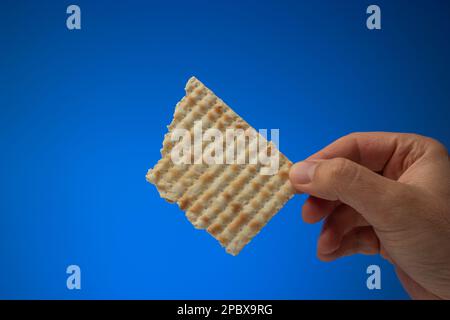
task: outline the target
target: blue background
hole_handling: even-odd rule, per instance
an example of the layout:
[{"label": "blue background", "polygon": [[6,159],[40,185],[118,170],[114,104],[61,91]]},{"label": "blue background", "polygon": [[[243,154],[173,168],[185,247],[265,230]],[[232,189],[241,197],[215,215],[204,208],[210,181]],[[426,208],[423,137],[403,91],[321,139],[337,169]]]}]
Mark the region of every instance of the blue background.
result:
[{"label": "blue background", "polygon": [[[194,74],[256,128],[280,128],[280,149],[293,161],[301,160],[341,136],[354,131],[389,131],[414,132],[434,137],[449,146],[450,57],[450,2],[443,1],[375,1],[382,9],[382,31],[369,31],[365,25],[368,1],[76,1],[82,12],[82,31],[69,31],[66,27],[66,8],[72,1],[0,1],[0,298],[173,298],[400,299],[407,298],[390,265],[376,256],[354,256],[330,263],[319,262],[314,254],[320,226],[304,225],[299,215],[305,196],[296,196],[236,258],[228,255],[209,234],[194,229],[177,207],[160,199],[156,189],[145,181],[146,170],[158,161],[163,136],[188,78]],[[376,263],[382,267],[382,291],[369,291],[366,287],[366,266]],[[82,290],[66,289],[66,266],[78,264],[82,271]]]}]

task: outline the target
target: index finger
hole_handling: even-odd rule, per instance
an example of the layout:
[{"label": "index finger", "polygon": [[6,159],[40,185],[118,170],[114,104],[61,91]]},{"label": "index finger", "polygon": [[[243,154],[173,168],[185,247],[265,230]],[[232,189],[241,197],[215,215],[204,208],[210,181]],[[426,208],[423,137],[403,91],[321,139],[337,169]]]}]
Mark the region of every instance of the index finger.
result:
[{"label": "index finger", "polygon": [[402,163],[406,156],[408,156],[418,140],[426,139],[424,137],[413,134],[382,132],[364,132],[362,133],[353,133],[345,136],[337,140],[318,152],[309,157],[307,160],[322,159],[329,159],[339,157],[346,158],[366,167],[375,172],[382,172],[389,164],[393,163],[397,165]]}]

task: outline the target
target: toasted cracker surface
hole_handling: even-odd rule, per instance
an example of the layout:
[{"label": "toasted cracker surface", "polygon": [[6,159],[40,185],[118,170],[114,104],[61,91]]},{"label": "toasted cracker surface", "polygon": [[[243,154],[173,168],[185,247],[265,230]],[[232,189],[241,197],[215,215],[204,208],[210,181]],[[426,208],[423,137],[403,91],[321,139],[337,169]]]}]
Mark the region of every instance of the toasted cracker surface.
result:
[{"label": "toasted cracker surface", "polygon": [[[225,247],[227,252],[236,256],[241,250],[266,224],[283,206],[294,194],[294,190],[289,181],[288,177],[289,169],[292,164],[272,143],[270,152],[279,152],[279,170],[274,175],[264,175],[260,173],[261,164],[217,164],[209,165],[205,163],[197,164],[174,164],[171,158],[171,152],[178,142],[171,141],[171,132],[177,128],[184,128],[192,133],[195,120],[202,120],[203,131],[215,127],[225,135],[225,129],[247,129],[252,127],[239,116],[210,90],[193,76],[187,83],[185,88],[186,94],[176,107],[172,122],[168,127],[169,132],[165,135],[161,152],[161,158],[153,168],[149,170],[146,176],[147,181],[155,185],[161,197],[170,202],[175,202],[185,212],[188,219],[196,228],[205,229]],[[209,143],[203,142],[203,149]],[[246,146],[247,156],[250,148]]]}]

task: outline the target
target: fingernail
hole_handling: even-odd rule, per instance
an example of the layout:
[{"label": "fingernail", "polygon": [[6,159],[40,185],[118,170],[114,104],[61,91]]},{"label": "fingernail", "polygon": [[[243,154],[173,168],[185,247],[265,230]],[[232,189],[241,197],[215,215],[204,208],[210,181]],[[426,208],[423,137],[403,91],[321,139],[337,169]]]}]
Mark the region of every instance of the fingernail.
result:
[{"label": "fingernail", "polygon": [[318,162],[312,161],[302,161],[304,162],[299,162],[293,165],[290,170],[290,178],[292,183],[295,184],[306,184],[312,181],[312,180],[317,163]]}]

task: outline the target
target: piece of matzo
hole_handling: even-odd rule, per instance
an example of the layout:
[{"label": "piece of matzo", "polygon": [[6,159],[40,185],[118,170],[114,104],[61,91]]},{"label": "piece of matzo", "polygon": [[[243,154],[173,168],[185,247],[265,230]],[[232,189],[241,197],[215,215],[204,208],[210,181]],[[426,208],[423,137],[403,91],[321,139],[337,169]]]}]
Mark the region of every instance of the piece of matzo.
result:
[{"label": "piece of matzo", "polygon": [[[171,142],[171,132],[177,128],[184,128],[192,133],[195,120],[202,120],[203,130],[214,128],[219,130],[225,135],[226,128],[247,130],[250,126],[210,90],[193,76],[186,84],[186,95],[176,106],[172,122],[168,127],[169,132],[165,135],[161,152],[162,157],[153,169],[149,170],[146,176],[147,180],[156,186],[161,197],[170,202],[176,202],[181,209],[186,212],[186,216],[196,228],[205,229],[225,247],[227,252],[236,256],[241,250],[283,206],[294,194],[294,190],[289,181],[289,168],[293,164],[270,143],[270,152],[279,152],[279,170],[273,175],[263,175],[259,171],[262,166],[259,161],[255,164],[173,164],[171,157],[171,151],[178,142]],[[248,157],[249,148],[246,142],[246,154]],[[208,143],[202,143],[204,148]]]}]

